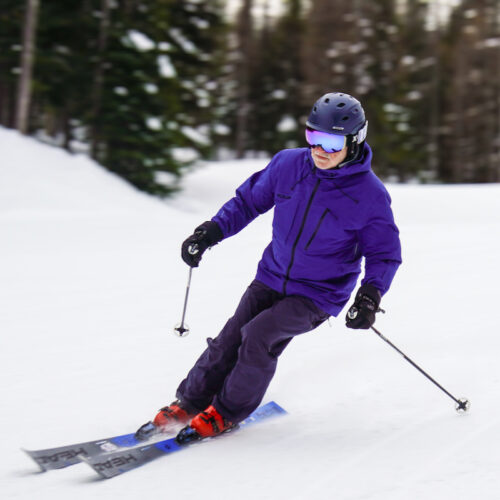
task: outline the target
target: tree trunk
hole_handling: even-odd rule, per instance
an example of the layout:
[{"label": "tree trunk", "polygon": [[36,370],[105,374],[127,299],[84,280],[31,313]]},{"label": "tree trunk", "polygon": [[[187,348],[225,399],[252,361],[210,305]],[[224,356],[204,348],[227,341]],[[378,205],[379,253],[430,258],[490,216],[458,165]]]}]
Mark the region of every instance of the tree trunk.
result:
[{"label": "tree trunk", "polygon": [[[8,81],[0,81],[0,125],[9,128],[13,128],[12,103],[11,96],[12,92],[11,90],[11,86]],[[0,64],[0,74],[4,75],[8,71]]]},{"label": "tree trunk", "polygon": [[434,61],[432,69],[430,88],[430,104],[431,104],[429,116],[429,150],[427,167],[430,172],[437,177],[439,168],[439,128],[442,121],[440,113],[440,97],[439,93],[441,88],[441,59],[440,55],[441,39],[441,28],[439,24],[439,4],[433,1],[432,6],[435,26],[433,32],[430,36],[434,54]]},{"label": "tree trunk", "polygon": [[249,66],[252,62],[252,12],[252,0],[245,0],[240,12],[238,22],[237,33],[239,50],[237,66],[237,72],[236,79],[238,83],[237,101],[236,140],[235,150],[237,158],[243,158],[248,142],[248,119],[251,107],[249,99],[249,87],[250,71]]},{"label": "tree trunk", "polygon": [[26,7],[25,22],[23,32],[23,37],[21,59],[21,72],[19,77],[18,92],[16,108],[16,128],[25,135],[28,131],[29,121],[29,113],[31,97],[32,75],[34,59],[36,30],[39,6],[39,0],[26,0]]},{"label": "tree trunk", "polygon": [[98,43],[98,57],[94,75],[92,94],[92,99],[91,118],[92,122],[91,129],[91,156],[99,160],[98,156],[99,146],[99,138],[100,134],[98,124],[102,101],[102,94],[104,82],[105,62],[105,53],[107,46],[110,24],[110,0],[101,0],[101,18]]}]

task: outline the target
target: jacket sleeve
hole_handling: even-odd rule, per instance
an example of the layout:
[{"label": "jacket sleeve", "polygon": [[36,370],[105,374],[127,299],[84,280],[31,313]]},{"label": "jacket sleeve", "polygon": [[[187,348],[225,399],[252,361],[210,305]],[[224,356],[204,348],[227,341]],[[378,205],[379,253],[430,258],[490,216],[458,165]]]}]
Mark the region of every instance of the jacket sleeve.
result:
[{"label": "jacket sleeve", "polygon": [[260,171],[255,173],[249,178],[237,189],[234,197],[224,204],[212,219],[218,224],[222,231],[225,239],[237,233],[259,215],[264,213],[274,206],[274,195],[276,183],[277,169],[280,162],[280,152],[273,158],[266,168]]},{"label": "jacket sleeve", "polygon": [[402,261],[399,231],[395,223],[390,205],[391,201],[389,194],[385,191],[379,195],[374,205],[370,210],[370,214],[364,227],[359,231],[358,236],[361,251],[365,259],[365,274],[361,284],[370,284],[376,287],[383,295],[388,291],[397,270]]}]

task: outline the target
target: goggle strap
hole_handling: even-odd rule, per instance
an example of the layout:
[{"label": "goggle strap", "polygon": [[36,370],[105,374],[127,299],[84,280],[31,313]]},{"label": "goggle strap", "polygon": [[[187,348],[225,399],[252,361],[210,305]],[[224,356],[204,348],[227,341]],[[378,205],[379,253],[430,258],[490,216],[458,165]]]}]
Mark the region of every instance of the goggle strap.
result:
[{"label": "goggle strap", "polygon": [[367,133],[368,121],[366,121],[363,127],[359,130],[357,134],[353,136],[353,140],[358,143],[358,144],[362,142],[366,139]]}]

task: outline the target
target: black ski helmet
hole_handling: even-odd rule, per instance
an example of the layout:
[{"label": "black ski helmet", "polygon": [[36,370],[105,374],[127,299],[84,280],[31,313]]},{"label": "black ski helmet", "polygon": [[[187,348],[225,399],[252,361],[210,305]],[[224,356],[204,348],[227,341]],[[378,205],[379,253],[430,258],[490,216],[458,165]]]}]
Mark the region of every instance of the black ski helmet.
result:
[{"label": "black ski helmet", "polygon": [[314,130],[346,136],[348,150],[346,159],[340,166],[357,159],[362,149],[360,146],[366,138],[367,128],[368,123],[361,103],[355,98],[349,94],[337,92],[332,92],[324,95],[317,100],[312,109],[305,125]]}]

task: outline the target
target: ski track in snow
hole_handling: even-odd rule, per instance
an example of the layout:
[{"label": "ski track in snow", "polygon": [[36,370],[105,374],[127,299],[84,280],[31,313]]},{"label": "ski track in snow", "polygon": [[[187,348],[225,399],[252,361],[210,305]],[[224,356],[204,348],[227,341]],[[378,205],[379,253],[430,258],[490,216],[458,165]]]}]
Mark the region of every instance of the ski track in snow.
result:
[{"label": "ski track in snow", "polygon": [[206,337],[217,334],[255,273],[257,262],[271,235],[271,212],[262,216],[243,231],[210,250],[194,273],[186,320],[192,335],[181,340],[170,333],[181,314],[188,268],[180,260],[180,243],[197,225],[210,217],[248,175],[266,165],[262,160],[209,163],[185,176],[183,191],[165,203],[138,192],[91,161],[0,129],[0,216],[1,254],[0,264],[1,400],[0,425],[3,431],[0,497],[7,499],[145,499],[161,497],[220,499],[457,500],[495,500],[499,497],[500,422],[497,308],[500,242],[500,185],[438,186],[389,185],[395,216],[401,231],[404,262],[382,304],[387,313],[377,319],[377,328],[456,396],[470,398],[471,412],[459,417],[450,400],[374,334],[346,331],[342,316],[297,339],[286,349],[265,400],[275,399],[290,415],[161,459],[110,481],[99,480],[85,464],[43,474],[21,451],[88,440],[131,431],[152,417],[157,409],[173,399],[176,386],[204,348]]}]

